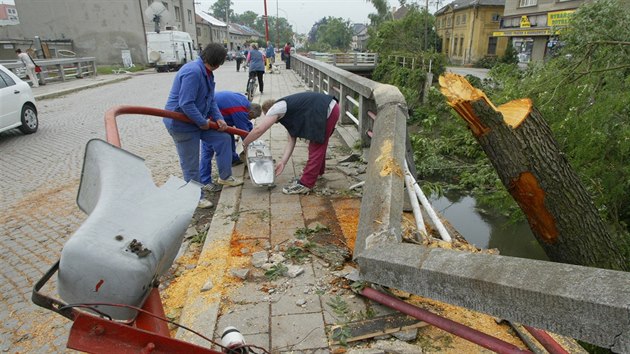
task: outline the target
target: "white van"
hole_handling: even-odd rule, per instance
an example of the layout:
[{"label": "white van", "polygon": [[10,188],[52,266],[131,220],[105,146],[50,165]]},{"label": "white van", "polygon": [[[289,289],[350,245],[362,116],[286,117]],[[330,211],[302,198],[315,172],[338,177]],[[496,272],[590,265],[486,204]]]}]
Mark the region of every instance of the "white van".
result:
[{"label": "white van", "polygon": [[178,70],[181,66],[190,61],[195,60],[198,56],[189,33],[180,31],[168,30],[159,32],[147,32],[147,48],[149,65],[154,66],[158,72],[167,71]]}]

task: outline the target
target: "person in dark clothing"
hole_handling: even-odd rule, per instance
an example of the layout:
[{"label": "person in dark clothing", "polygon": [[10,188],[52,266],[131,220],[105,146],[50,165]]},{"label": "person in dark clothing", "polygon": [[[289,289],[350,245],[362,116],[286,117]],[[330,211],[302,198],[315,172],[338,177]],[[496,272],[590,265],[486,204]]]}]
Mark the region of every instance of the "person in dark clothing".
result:
[{"label": "person in dark clothing", "polygon": [[339,106],[335,97],[315,92],[304,92],[287,96],[277,100],[268,100],[263,103],[262,108],[264,116],[244,140],[243,144],[246,152],[249,144],[257,139],[263,134],[275,123],[281,123],[288,131],[288,141],[281,159],[274,168],[276,176],[281,174],[293,152],[297,138],[309,139],[308,158],[301,177],[283,188],[283,194],[302,194],[310,192],[316,184],[317,178],[325,173],[325,165],[326,151],[330,137],[339,118]]},{"label": "person in dark clothing", "polygon": [[241,50],[240,46],[237,47],[236,60],[236,69],[238,73],[240,71],[240,67],[243,62],[245,59],[245,55],[243,51]]},{"label": "person in dark clothing", "polygon": [[286,69],[290,69],[291,48],[291,46],[290,42],[287,42],[283,49],[285,63],[285,67]]}]

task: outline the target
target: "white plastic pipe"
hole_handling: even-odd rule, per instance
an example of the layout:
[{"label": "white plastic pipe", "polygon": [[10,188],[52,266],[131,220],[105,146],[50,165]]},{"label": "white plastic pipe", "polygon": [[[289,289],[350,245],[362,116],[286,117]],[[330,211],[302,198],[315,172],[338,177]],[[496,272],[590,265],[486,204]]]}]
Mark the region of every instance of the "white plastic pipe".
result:
[{"label": "white plastic pipe", "polygon": [[[439,232],[440,236],[444,241],[451,242],[452,240],[448,232],[439,218],[430,204],[414,177],[409,174],[412,180],[412,184],[416,194],[422,205]],[[405,170],[408,171],[408,165],[405,159]],[[405,175],[407,176],[407,172]]]},{"label": "white plastic pipe", "polygon": [[414,217],[418,231],[424,236],[428,235],[424,222],[418,199],[414,190],[414,180],[405,161],[405,181],[409,198],[411,204]]}]

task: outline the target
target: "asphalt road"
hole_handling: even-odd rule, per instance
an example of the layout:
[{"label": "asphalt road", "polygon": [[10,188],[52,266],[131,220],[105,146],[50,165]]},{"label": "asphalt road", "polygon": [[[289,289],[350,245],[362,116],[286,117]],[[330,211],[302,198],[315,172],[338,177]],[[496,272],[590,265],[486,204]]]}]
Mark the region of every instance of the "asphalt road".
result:
[{"label": "asphalt road", "polygon": [[[128,80],[72,93],[61,97],[38,101],[40,125],[38,132],[25,136],[16,130],[0,134],[0,249],[0,302],[0,352],[40,353],[63,352],[71,322],[56,314],[33,305],[31,301],[32,286],[59,257],[61,249],[66,240],[79,226],[86,217],[78,208],[75,203],[83,160],[85,144],[92,138],[104,139],[105,133],[103,117],[106,110],[117,105],[138,105],[163,108],[175,73],[151,73],[134,76]],[[125,116],[119,119],[122,145],[125,149],[145,158],[157,184],[161,184],[171,175],[181,175],[174,146],[160,119],[155,117]],[[46,293],[56,294],[53,288],[47,288]]]}]

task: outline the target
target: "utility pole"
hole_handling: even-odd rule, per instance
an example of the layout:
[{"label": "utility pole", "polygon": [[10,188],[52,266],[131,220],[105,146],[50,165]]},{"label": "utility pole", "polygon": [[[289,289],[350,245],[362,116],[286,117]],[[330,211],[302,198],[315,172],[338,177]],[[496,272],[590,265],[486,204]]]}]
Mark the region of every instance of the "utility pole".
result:
[{"label": "utility pole", "polygon": [[265,23],[265,32],[266,42],[269,42],[269,34],[268,21],[267,4],[267,0],[264,0],[264,9],[265,13],[264,17]]},{"label": "utility pole", "polygon": [[424,28],[425,26],[424,41],[424,51],[427,51],[428,49],[428,17],[429,19],[428,12],[429,0],[426,0],[425,9],[425,21]]},{"label": "utility pole", "polygon": [[229,51],[229,27],[230,29],[229,20],[229,10],[230,0],[227,0],[226,5],[226,35],[225,46]]},{"label": "utility pole", "polygon": [[279,48],[279,23],[278,6],[278,0],[276,0],[276,48]]}]

